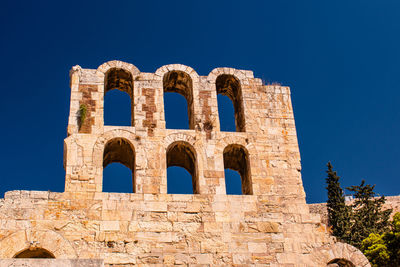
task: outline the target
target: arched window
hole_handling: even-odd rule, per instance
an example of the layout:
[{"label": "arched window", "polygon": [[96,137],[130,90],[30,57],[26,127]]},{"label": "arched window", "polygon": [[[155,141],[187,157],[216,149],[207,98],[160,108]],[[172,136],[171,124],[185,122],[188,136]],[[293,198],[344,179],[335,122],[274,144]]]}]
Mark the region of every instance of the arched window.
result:
[{"label": "arched window", "polygon": [[52,253],[45,249],[41,248],[28,248],[18,253],[13,257],[16,258],[55,258],[55,257]]},{"label": "arched window", "polygon": [[[178,141],[173,143],[167,148],[167,186],[168,193],[192,193],[196,194],[199,193],[198,174],[197,167],[196,154],[192,146],[186,142],[182,142]],[[191,175],[192,192],[186,191],[182,192],[179,187],[180,187],[186,183],[187,185],[187,181],[183,181],[185,173],[176,171],[168,173],[168,169],[175,166],[183,168]],[[168,175],[174,174],[174,177],[168,176]]]},{"label": "arched window", "polygon": [[[123,138],[115,138],[107,142],[105,146],[103,157],[103,167],[104,169],[109,165],[113,163],[119,163],[126,167],[125,169],[120,167],[116,164],[112,167],[110,172],[103,170],[103,192],[122,192],[126,193],[135,192],[135,151],[133,145],[127,140]],[[131,176],[127,179],[127,175]],[[129,171],[126,170],[128,167]]]},{"label": "arched window", "polygon": [[355,265],[351,262],[345,259],[335,259],[331,261],[327,264],[327,267],[355,267]]},{"label": "arched window", "polygon": [[[166,128],[175,129],[194,129],[194,121],[193,98],[193,86],[191,77],[186,73],[182,71],[170,71],[164,75],[163,80],[165,115],[166,124]],[[187,103],[186,112],[188,119],[188,123],[182,120],[187,116],[181,116],[182,112],[185,108],[182,107],[183,102],[177,97],[166,97],[166,93],[176,93],[181,95],[185,98]],[[172,113],[175,116],[168,116]]]},{"label": "arched window", "polygon": [[243,100],[241,86],[240,82],[235,76],[228,74],[222,74],[217,77],[216,82],[216,86],[218,102],[219,117],[220,121],[220,126],[221,130],[231,130],[233,125],[231,126],[233,119],[225,118],[233,115],[225,114],[224,113],[227,109],[226,99],[221,96],[227,96],[231,101],[233,105],[234,113],[235,127],[237,132],[245,132],[245,121],[243,109]]},{"label": "arched window", "polygon": [[[120,125],[127,126],[131,125],[134,126],[134,112],[133,81],[131,73],[123,69],[117,68],[112,68],[107,72],[105,76],[104,105],[104,124],[109,125]],[[118,94],[117,91],[109,92],[115,89],[121,91],[127,94]]]},{"label": "arched window", "polygon": [[[235,171],[239,174],[241,182],[241,193],[247,195],[252,195],[252,186],[250,170],[249,158],[247,150],[243,146],[235,144],[231,144],[226,147],[223,152],[224,166],[225,170],[228,169]],[[236,192],[240,192],[238,188],[234,188],[238,184],[232,179],[235,179],[235,175],[230,175],[225,177],[226,187],[227,193],[236,194]],[[226,170],[225,174],[229,174]]]}]

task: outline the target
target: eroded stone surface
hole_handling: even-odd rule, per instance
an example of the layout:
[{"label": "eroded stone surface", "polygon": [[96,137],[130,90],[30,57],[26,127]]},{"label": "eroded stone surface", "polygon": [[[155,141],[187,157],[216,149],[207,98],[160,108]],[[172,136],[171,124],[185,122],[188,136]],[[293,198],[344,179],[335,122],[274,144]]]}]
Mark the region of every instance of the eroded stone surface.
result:
[{"label": "eroded stone surface", "polygon": [[[364,256],[353,247],[335,242],[317,215],[309,212],[300,174],[301,165],[289,88],[277,85],[263,85],[260,79],[254,78],[252,72],[227,68],[215,68],[207,77],[198,75],[192,68],[178,64],[163,66],[154,73],[143,73],[130,63],[111,61],[101,65],[97,70],[82,69],[78,65],[71,70],[71,102],[67,137],[64,142],[65,192],[12,191],[5,194],[5,198],[0,200],[0,258],[9,259],[34,245],[51,253],[57,259],[103,259],[106,266],[168,266],[175,265],[198,266],[325,266],[336,258],[349,260],[356,266],[370,266]],[[103,118],[105,92],[121,85],[121,91],[129,91],[132,98],[132,126],[105,126]],[[167,91],[182,93],[188,101],[190,130],[177,130],[165,129],[163,93]],[[113,162],[121,162],[133,171],[134,187],[131,194],[110,193],[102,192],[103,166]],[[166,166],[185,167],[193,175],[194,195],[167,194]],[[220,132],[217,99],[217,93],[227,94],[235,103],[237,132]],[[224,167],[236,170],[241,174],[243,195],[226,195]],[[77,113],[82,102],[88,105],[89,121],[80,126]],[[243,157],[239,161],[232,157]]]},{"label": "eroded stone surface", "polygon": [[0,259],[0,267],[43,267],[43,266],[50,267],[104,267],[103,260],[95,259],[78,259],[80,260],[74,259],[69,260],[55,259]]}]

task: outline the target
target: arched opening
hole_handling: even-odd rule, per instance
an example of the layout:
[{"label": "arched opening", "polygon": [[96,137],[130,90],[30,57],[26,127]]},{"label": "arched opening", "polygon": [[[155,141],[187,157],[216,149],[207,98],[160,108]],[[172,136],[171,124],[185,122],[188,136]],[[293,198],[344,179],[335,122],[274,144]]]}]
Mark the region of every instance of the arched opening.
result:
[{"label": "arched opening", "polygon": [[16,258],[55,258],[55,257],[52,253],[45,249],[41,248],[28,248],[18,253],[13,257]]},{"label": "arched opening", "polygon": [[[167,151],[167,187],[168,193],[173,194],[185,193],[189,194],[192,193],[197,194],[199,193],[198,176],[196,154],[193,148],[189,143],[179,141],[175,142],[168,147]],[[175,167],[179,167],[184,169],[190,174],[191,178],[192,187],[192,191],[182,191],[182,187],[180,186],[179,181],[189,177],[184,173],[186,172],[177,170],[179,168],[172,168]],[[170,179],[172,180],[178,181],[177,187],[170,186]],[[182,181],[183,185],[188,181]],[[168,175],[172,175],[176,177],[170,177]]]},{"label": "arched opening", "polygon": [[[134,126],[134,109],[133,82],[132,74],[124,69],[116,68],[112,68],[107,72],[105,76],[104,105],[104,125],[116,125],[127,126],[131,125]],[[127,93],[117,93],[120,91]],[[127,94],[130,98],[128,101]],[[114,89],[118,89],[114,91]]]},{"label": "arched opening", "polygon": [[[178,123],[179,129],[194,129],[193,90],[193,86],[191,77],[186,73],[182,71],[170,71],[164,75],[163,79],[164,99],[164,103],[165,109],[164,109],[166,124],[166,128],[172,129],[176,129],[176,124],[174,123]],[[166,97],[166,93],[176,93],[182,95],[186,100],[186,113],[189,121],[178,121],[176,117],[170,116],[166,113],[172,110],[183,110],[184,108],[179,108],[179,104],[180,106],[184,105],[178,103],[182,101],[173,101],[178,99],[175,97]]]},{"label": "arched opening", "polygon": [[242,193],[242,186],[241,177],[238,171],[235,171],[231,169],[226,168],[224,171],[225,176],[226,194],[233,195],[241,195]]},{"label": "arched opening", "polygon": [[235,112],[234,107],[232,104],[232,102],[228,96],[220,94],[218,94],[217,97],[218,109],[220,124],[220,130],[223,131],[234,132],[236,131],[235,118]]},{"label": "arched opening", "polygon": [[118,163],[112,163],[103,168],[103,192],[126,193],[133,193],[134,189],[133,179],[132,178],[133,174],[131,170],[122,164]]},{"label": "arched opening", "polygon": [[[231,123],[232,119],[233,118],[229,119],[230,114],[224,114],[224,110],[228,108],[229,105],[222,99],[218,95],[223,95],[228,97],[231,101],[233,105],[234,111],[234,115],[235,127],[237,132],[245,132],[245,121],[243,107],[243,100],[241,86],[240,82],[235,76],[228,74],[222,74],[217,77],[216,82],[217,97],[220,123],[221,130],[231,130],[232,128]],[[228,116],[228,118],[224,117]]]},{"label": "arched opening", "polygon": [[[225,170],[228,169],[235,171],[240,175],[241,185],[240,189],[242,194],[247,195],[252,195],[252,186],[250,170],[249,158],[247,150],[243,146],[235,144],[231,144],[226,147],[223,152],[224,166]],[[227,194],[234,194],[239,191],[233,180],[234,180],[234,174],[230,177],[225,177],[226,188]]]},{"label": "arched opening", "polygon": [[327,264],[327,267],[355,267],[355,265],[351,262],[345,259],[335,259],[331,261]]},{"label": "arched opening", "polygon": [[188,129],[188,121],[187,102],[185,98],[181,95],[177,93],[164,93],[164,106],[166,126],[167,129]]},{"label": "arched opening", "polygon": [[193,194],[193,185],[192,178],[191,174],[184,168],[175,166],[171,166],[167,168],[167,181],[168,179],[167,188],[167,192],[170,194]]},{"label": "arched opening", "polygon": [[[103,192],[117,192],[126,193],[135,192],[135,151],[133,145],[127,140],[123,138],[115,138],[107,142],[104,149],[103,158],[103,166],[104,170],[109,164],[111,168],[111,172],[107,171],[103,172]],[[111,163],[119,163],[126,167],[124,167]],[[123,170],[123,168],[129,168],[129,173],[127,170]],[[131,178],[125,178],[128,174]]]}]

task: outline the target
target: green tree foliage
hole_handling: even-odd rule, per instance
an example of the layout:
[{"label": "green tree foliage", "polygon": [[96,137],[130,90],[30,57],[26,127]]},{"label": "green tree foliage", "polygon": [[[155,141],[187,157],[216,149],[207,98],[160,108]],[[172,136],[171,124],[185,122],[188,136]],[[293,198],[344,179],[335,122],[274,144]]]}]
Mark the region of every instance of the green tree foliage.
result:
[{"label": "green tree foliage", "polygon": [[346,188],[353,194],[354,198],[352,205],[347,206],[345,203],[344,194],[339,182],[340,178],[333,169],[332,164],[328,162],[327,178],[326,178],[328,197],[327,205],[328,213],[328,224],[332,230],[332,234],[338,238],[338,240],[345,242],[359,248],[361,247],[361,242],[372,233],[377,234],[381,234],[387,230],[389,225],[389,218],[392,210],[383,210],[383,205],[385,202],[385,196],[375,198],[374,186],[367,184],[363,180],[359,186],[353,186]]},{"label": "green tree foliage", "polygon": [[355,199],[351,206],[352,210],[350,218],[350,228],[346,237],[346,241],[350,244],[359,248],[361,247],[361,242],[372,233],[376,234],[380,234],[384,232],[388,229],[390,215],[392,211],[391,209],[385,210],[382,209],[385,202],[385,197],[374,198],[375,194],[374,191],[375,185],[364,184],[366,183],[363,179],[359,186],[351,186],[346,189],[352,192]]},{"label": "green tree foliage", "polygon": [[328,198],[327,204],[328,214],[328,226],[330,226],[332,230],[332,234],[338,238],[338,239],[345,240],[347,239],[349,227],[350,219],[350,212],[349,208],[345,204],[345,200],[343,192],[339,182],[340,177],[336,175],[338,174],[333,169],[332,165],[329,161],[327,164],[328,170],[326,171],[327,175],[326,181],[327,185],[326,190],[327,188]]},{"label": "green tree foliage", "polygon": [[387,266],[388,267],[395,267],[400,266],[400,213],[396,213],[393,218],[393,222],[390,222],[388,231],[380,234],[371,233],[367,238],[362,241],[361,245],[361,249],[367,257],[371,263],[373,267]]}]

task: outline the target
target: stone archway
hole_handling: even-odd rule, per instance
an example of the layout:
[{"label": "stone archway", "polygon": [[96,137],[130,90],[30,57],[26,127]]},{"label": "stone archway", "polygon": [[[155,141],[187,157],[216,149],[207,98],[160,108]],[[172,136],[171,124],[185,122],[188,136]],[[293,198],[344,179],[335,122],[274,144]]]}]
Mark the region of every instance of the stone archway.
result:
[{"label": "stone archway", "polygon": [[345,259],[335,259],[328,262],[327,267],[355,267],[355,265],[351,262]]},{"label": "stone archway", "polygon": [[350,245],[345,243],[337,242],[337,243],[326,245],[319,248],[315,250],[311,255],[310,259],[316,266],[339,267],[356,267],[360,266],[365,267],[371,267],[371,266],[368,260],[362,252],[356,248]]},{"label": "stone archway", "polygon": [[52,253],[47,250],[43,248],[34,247],[30,247],[18,253],[12,258],[55,258],[55,257]]},{"label": "stone archway", "polygon": [[35,250],[35,248],[44,249],[57,259],[74,259],[78,258],[77,254],[75,250],[68,240],[59,234],[53,231],[49,230],[31,230],[22,230],[14,233],[4,238],[0,242],[0,259],[9,259],[14,257],[18,255],[19,253],[29,249]]}]

